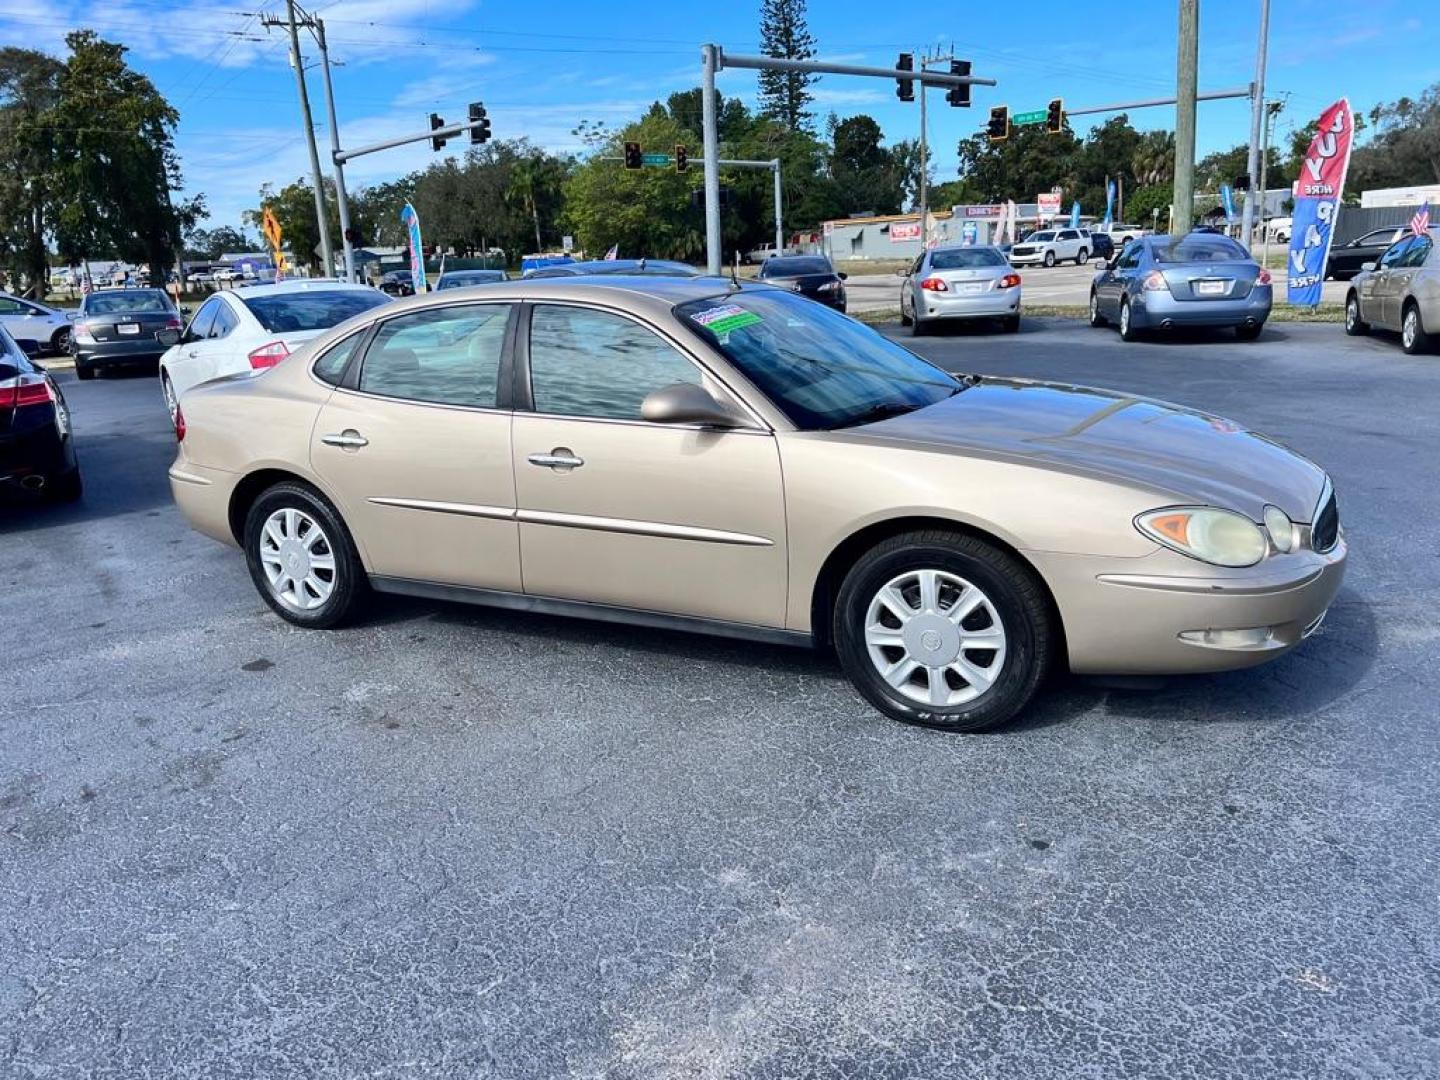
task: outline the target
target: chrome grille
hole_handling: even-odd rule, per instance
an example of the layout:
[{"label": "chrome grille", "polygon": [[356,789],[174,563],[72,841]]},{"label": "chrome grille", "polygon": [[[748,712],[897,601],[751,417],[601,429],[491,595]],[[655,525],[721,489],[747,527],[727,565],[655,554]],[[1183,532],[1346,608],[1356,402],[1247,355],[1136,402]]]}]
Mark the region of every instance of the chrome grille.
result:
[{"label": "chrome grille", "polygon": [[1337,500],[1333,490],[1327,483],[1327,490],[1313,521],[1311,529],[1312,547],[1318,552],[1327,552],[1333,549],[1338,541],[1339,529],[1339,518]]}]

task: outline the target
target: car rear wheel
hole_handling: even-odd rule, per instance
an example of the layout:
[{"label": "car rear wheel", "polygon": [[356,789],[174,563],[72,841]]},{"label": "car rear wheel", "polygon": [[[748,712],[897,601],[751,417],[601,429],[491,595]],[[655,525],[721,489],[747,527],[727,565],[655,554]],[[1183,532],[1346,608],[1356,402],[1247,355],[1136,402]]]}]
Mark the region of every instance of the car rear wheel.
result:
[{"label": "car rear wheel", "polygon": [[365,575],[348,532],[335,509],[314,490],[292,481],[273,486],[260,496],[247,513],[244,533],[247,564],[258,591],[275,612],[291,623],[308,628],[327,628],[338,626],[354,615],[366,590]]},{"label": "car rear wheel", "polygon": [[1010,721],[1032,700],[1049,669],[1053,632],[1049,603],[1036,576],[1012,557],[978,538],[939,529],[906,533],[882,542],[861,558],[845,577],[835,609],[833,633],[841,663],[857,691],[881,712],[898,721],[959,732],[977,732]]},{"label": "car rear wheel", "polygon": [[1053,251],[1046,251],[1043,258],[1043,265],[1048,268],[1054,267],[1057,260]]},{"label": "car rear wheel", "polygon": [[1098,297],[1098,293],[1092,289],[1089,300],[1089,325],[1092,327],[1102,327],[1107,325],[1107,321],[1101,312]]},{"label": "car rear wheel", "polygon": [[82,363],[77,360],[75,367],[75,373],[78,380],[83,381],[87,381],[95,378],[96,370],[94,367]]},{"label": "car rear wheel", "polygon": [[1361,319],[1360,307],[1357,294],[1352,293],[1347,297],[1345,311],[1345,332],[1351,336],[1362,336],[1368,333],[1370,328],[1368,324]]},{"label": "car rear wheel", "polygon": [[1259,324],[1241,325],[1236,327],[1236,334],[1240,341],[1253,341],[1259,338],[1263,330],[1264,324],[1260,323]]},{"label": "car rear wheel", "polygon": [[918,312],[912,317],[911,326],[911,332],[913,337],[917,337],[926,336],[929,332],[929,327],[927,323],[920,318]]},{"label": "car rear wheel", "polygon": [[1020,317],[1018,313],[1014,315],[1003,317],[1001,320],[1001,325],[1003,330],[1008,333],[1015,333],[1019,331],[1020,325]]},{"label": "car rear wheel", "polygon": [[1429,336],[1424,329],[1418,305],[1412,300],[1406,306],[1402,314],[1401,331],[1401,340],[1403,351],[1412,355],[1424,353],[1429,350]]},{"label": "car rear wheel", "polygon": [[1122,341],[1131,342],[1137,340],[1139,333],[1132,323],[1131,306],[1128,297],[1122,301],[1119,314],[1119,333]]},{"label": "car rear wheel", "polygon": [[54,502],[73,502],[79,500],[83,493],[83,483],[78,465],[73,467],[67,472],[50,480],[44,488],[45,497]]}]

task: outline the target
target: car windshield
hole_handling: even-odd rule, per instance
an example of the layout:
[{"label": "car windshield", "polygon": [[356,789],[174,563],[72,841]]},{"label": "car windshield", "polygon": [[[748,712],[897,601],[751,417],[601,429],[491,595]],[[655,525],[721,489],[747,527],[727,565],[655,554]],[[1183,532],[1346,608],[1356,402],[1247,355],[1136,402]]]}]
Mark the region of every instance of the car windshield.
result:
[{"label": "car windshield", "polygon": [[245,295],[242,302],[268,332],[279,333],[328,329],[353,316],[388,302],[389,298],[384,294],[372,289],[336,290],[288,293],[263,296]]},{"label": "car windshield", "polygon": [[505,281],[507,277],[503,271],[494,270],[492,271],[478,271],[456,272],[447,273],[442,276],[437,286],[437,290],[500,282]]},{"label": "car windshield", "polygon": [[834,272],[827,259],[817,257],[799,258],[774,257],[766,261],[761,267],[760,277],[773,277],[830,274]]},{"label": "car windshield", "polygon": [[829,429],[877,420],[922,408],[957,393],[964,384],[866,326],[793,293],[768,288],[722,295],[679,305],[675,310],[682,325],[717,348],[802,430]]},{"label": "car windshield", "polygon": [[87,297],[84,306],[85,315],[95,315],[117,313],[145,313],[170,314],[174,309],[167,295],[157,290],[126,290],[110,293],[96,293]]},{"label": "car windshield", "polygon": [[1163,264],[1174,264],[1198,262],[1247,261],[1250,257],[1243,247],[1234,241],[1219,234],[1191,234],[1177,240],[1156,243],[1153,249],[1156,261]]},{"label": "car windshield", "polygon": [[1032,242],[1046,242],[1054,240],[1056,235],[1054,231],[1038,231],[1029,235],[1026,239]]},{"label": "car windshield", "polygon": [[933,251],[931,258],[931,269],[938,270],[971,269],[1005,265],[1006,261],[1002,253],[990,248],[962,248],[956,249]]}]

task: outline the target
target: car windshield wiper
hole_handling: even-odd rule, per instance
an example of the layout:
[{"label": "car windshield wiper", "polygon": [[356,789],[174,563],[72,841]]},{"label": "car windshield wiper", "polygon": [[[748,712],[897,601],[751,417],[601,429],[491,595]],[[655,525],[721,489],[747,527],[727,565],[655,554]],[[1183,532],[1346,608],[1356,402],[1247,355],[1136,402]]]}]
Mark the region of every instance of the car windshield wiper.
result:
[{"label": "car windshield wiper", "polygon": [[916,410],[919,406],[906,403],[892,402],[881,402],[873,405],[866,410],[832,426],[832,430],[866,424],[906,414]]}]

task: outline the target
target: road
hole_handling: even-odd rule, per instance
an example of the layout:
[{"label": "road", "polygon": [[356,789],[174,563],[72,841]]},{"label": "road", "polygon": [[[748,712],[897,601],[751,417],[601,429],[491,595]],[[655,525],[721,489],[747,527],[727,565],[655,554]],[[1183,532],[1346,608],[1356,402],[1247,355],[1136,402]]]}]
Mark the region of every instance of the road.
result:
[{"label": "road", "polygon": [[[1089,287],[1098,270],[1093,264],[1082,266],[1067,264],[1053,267],[1025,267],[1020,270],[1023,280],[1023,303],[1033,306],[1083,306],[1088,303]],[[898,309],[902,278],[894,274],[851,274],[846,282],[849,311],[857,313]],[[1348,282],[1328,281],[1323,284],[1322,296],[1325,303],[1343,304]],[[1277,297],[1283,297],[1283,278],[1277,277]]]},{"label": "road", "polygon": [[0,1076],[23,1078],[690,1077],[1237,1078],[1416,1077],[1440,1073],[1440,815],[1436,702],[1440,689],[1440,487],[1440,358],[1404,358],[1393,340],[1347,340],[1335,326],[1283,325],[1250,346],[1223,335],[1123,346],[1112,332],[1034,318],[1016,336],[965,331],[916,343],[947,368],[1119,386],[1222,412],[1286,441],[1333,470],[1353,552],[1351,573],[1323,631],[1290,657],[1249,673],[1127,685],[1061,680],[1019,725],[988,736],[956,737],[888,723],[857,698],[829,660],[802,651],[420,602],[385,601],[363,625],[338,633],[301,632],[279,621],[256,597],[239,554],[189,532],[171,506],[163,474],[174,444],[152,379],[62,380],[73,407],[88,495],[76,508],[0,507],[5,569],[0,611],[7,684],[0,709]]}]

